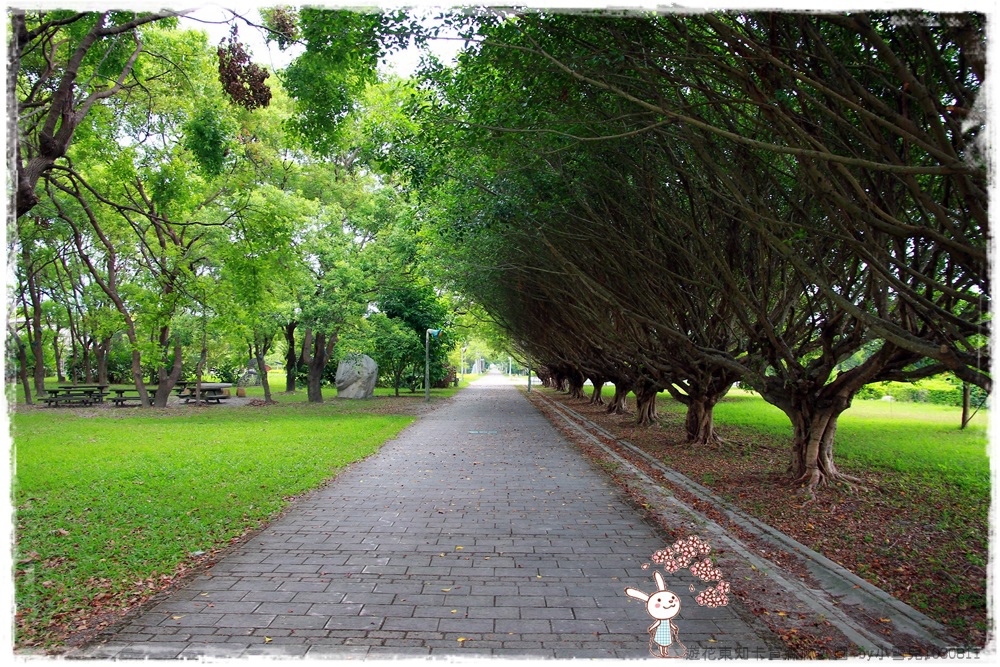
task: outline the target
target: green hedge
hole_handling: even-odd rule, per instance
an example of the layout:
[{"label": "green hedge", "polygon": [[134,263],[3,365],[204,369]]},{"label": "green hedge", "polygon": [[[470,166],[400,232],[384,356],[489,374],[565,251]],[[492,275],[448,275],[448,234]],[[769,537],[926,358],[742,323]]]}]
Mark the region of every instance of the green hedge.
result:
[{"label": "green hedge", "polygon": [[[962,386],[953,380],[937,379],[926,380],[913,383],[885,382],[865,386],[856,394],[856,398],[860,399],[879,400],[888,395],[897,401],[908,402],[927,403],[941,405],[962,406]],[[985,393],[981,388],[973,386],[971,393],[971,403],[975,406],[980,404],[983,400]]]}]

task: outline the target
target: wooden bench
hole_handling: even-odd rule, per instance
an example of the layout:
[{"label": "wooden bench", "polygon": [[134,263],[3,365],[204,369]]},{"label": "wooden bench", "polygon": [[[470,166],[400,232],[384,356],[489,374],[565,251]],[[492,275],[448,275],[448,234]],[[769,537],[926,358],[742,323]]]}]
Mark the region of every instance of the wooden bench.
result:
[{"label": "wooden bench", "polygon": [[[200,402],[208,402],[213,401],[218,404],[231,397],[229,395],[213,394],[208,394],[203,392],[200,398]],[[184,397],[185,403],[198,402],[193,391]]]},{"label": "wooden bench", "polygon": [[89,394],[64,393],[59,395],[46,397],[41,399],[48,407],[73,406],[90,406],[98,400],[94,396]]},{"label": "wooden bench", "polygon": [[208,386],[202,388],[200,394],[200,401],[196,399],[197,390],[196,386],[190,386],[184,387],[177,391],[178,398],[183,398],[185,403],[196,402],[208,402],[213,401],[218,405],[223,400],[230,398],[228,391],[228,385],[221,387],[209,383]]}]

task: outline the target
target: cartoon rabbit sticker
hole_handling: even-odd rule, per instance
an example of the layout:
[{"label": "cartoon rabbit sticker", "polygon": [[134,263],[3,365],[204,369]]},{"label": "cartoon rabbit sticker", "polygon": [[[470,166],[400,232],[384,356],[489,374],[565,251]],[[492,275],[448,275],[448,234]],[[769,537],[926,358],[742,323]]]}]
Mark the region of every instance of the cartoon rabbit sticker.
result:
[{"label": "cartoon rabbit sticker", "polygon": [[658,590],[651,594],[647,594],[634,588],[626,588],[625,593],[630,596],[646,603],[647,612],[655,621],[648,629],[650,636],[649,650],[654,657],[669,658],[684,658],[687,653],[686,647],[678,640],[678,629],[671,619],[678,615],[681,606],[678,596],[666,589],[665,581],[659,572],[654,572],[654,576]]}]

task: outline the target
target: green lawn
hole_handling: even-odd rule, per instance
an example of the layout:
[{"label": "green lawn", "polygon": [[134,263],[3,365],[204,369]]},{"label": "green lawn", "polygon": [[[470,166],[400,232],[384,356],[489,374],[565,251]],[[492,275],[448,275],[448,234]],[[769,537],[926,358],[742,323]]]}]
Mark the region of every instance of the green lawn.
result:
[{"label": "green lawn", "polygon": [[[405,405],[424,401],[422,394],[364,401],[334,400],[336,390],[329,388],[324,404],[305,403],[305,391],[274,395],[279,404],[266,407],[185,407],[146,411],[136,408],[39,408],[12,412],[13,503],[16,509],[16,558],[17,636],[18,646],[49,642],[78,625],[94,606],[121,604],[130,598],[149,595],[200,554],[219,548],[274,516],[295,496],[318,486],[347,464],[371,454],[413,420]],[[439,400],[459,389],[433,390],[431,400]],[[249,388],[248,396],[264,395],[260,387]]]}]

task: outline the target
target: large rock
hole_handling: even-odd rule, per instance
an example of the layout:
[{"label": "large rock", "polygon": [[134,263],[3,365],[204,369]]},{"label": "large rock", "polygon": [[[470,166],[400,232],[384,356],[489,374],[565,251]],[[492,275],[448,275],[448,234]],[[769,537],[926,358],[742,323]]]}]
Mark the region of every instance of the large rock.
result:
[{"label": "large rock", "polygon": [[372,358],[366,355],[353,355],[339,362],[335,380],[337,391],[337,396],[343,398],[363,399],[373,397],[375,387],[378,377],[378,366]]}]

